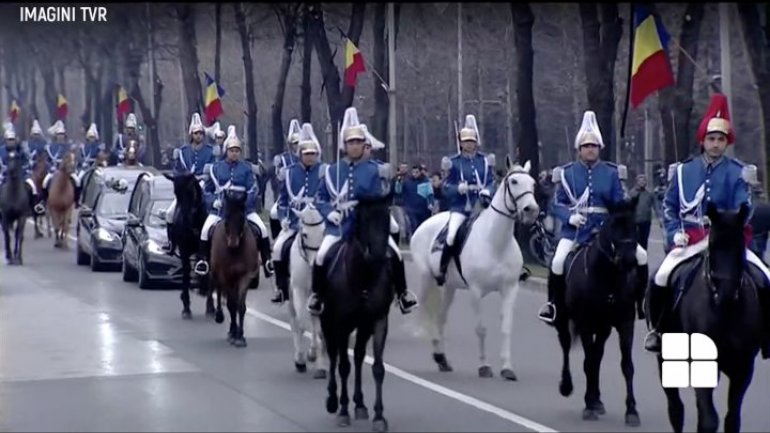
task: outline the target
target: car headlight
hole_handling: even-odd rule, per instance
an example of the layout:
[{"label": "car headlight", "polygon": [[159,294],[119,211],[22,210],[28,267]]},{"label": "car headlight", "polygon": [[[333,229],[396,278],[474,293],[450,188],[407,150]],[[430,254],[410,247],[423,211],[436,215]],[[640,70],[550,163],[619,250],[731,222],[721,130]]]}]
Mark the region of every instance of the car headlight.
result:
[{"label": "car headlight", "polygon": [[158,243],[152,240],[148,240],[146,246],[148,252],[152,254],[154,254],[161,255],[165,253]]},{"label": "car headlight", "polygon": [[107,242],[110,242],[118,239],[118,237],[107,230],[103,228],[100,228],[96,230],[96,235],[99,240]]}]

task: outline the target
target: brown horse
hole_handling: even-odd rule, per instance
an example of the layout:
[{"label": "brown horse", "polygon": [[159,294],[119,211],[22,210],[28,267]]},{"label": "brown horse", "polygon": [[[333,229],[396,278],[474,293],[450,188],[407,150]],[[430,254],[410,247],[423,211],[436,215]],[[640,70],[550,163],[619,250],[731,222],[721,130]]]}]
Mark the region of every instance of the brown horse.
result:
[{"label": "brown horse", "polygon": [[[35,157],[31,178],[37,191],[41,192],[43,188],[43,181],[49,169],[47,154],[44,152],[38,152]],[[45,221],[47,237],[50,238],[52,235],[52,225],[49,213],[46,210],[45,214],[41,215],[34,213],[35,239],[43,237],[43,224]]]},{"label": "brown horse", "polygon": [[216,287],[217,297],[217,306],[215,319],[216,323],[223,323],[224,317],[221,304],[223,293],[226,298],[231,320],[228,340],[234,347],[246,347],[246,341],[243,335],[243,322],[246,310],[246,298],[250,281],[257,276],[261,265],[260,255],[258,253],[257,240],[253,232],[248,226],[245,207],[246,199],[246,192],[228,190],[224,195],[224,221],[215,226],[211,239],[212,244],[211,257],[211,283]]},{"label": "brown horse", "polygon": [[71,151],[67,151],[64,155],[56,171],[53,175],[48,190],[48,210],[53,224],[55,235],[55,240],[54,247],[59,248],[68,249],[68,238],[71,221],[72,212],[75,204],[75,190],[71,178],[76,168],[76,163],[75,154]]}]

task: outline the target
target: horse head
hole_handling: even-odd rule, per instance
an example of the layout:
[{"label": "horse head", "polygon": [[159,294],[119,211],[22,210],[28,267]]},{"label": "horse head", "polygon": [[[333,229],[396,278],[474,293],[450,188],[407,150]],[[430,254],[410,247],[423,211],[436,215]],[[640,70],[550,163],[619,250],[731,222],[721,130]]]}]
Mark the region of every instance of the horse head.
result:
[{"label": "horse head", "polygon": [[74,151],[68,150],[64,155],[61,160],[59,164],[59,170],[63,171],[68,174],[71,174],[75,172],[77,166],[76,157]]},{"label": "horse head", "polygon": [[292,207],[291,211],[300,219],[300,227],[299,232],[302,248],[313,250],[318,250],[323,239],[324,235],[324,218],[318,210],[312,203],[308,203],[300,212]]},{"label": "horse head", "polygon": [[246,229],[246,213],[245,211],[247,195],[245,191],[228,189],[224,191],[225,227],[226,241],[228,249],[239,249]]},{"label": "horse head", "polygon": [[512,163],[510,157],[506,156],[506,164],[507,172],[501,183],[501,187],[498,187],[491,204],[492,209],[501,214],[513,219],[518,220],[526,225],[530,225],[535,222],[539,214],[540,210],[534,195],[536,183],[535,179],[530,175],[531,165],[528,160],[523,166],[517,163]]},{"label": "horse head", "polygon": [[628,200],[624,200],[617,204],[608,206],[609,217],[599,230],[597,238],[597,244],[601,253],[605,255],[607,259],[621,271],[629,271],[638,264],[636,259],[637,241],[635,218],[635,213],[638,197]]},{"label": "horse head", "polygon": [[353,239],[364,251],[364,255],[368,261],[375,261],[384,259],[387,252],[390,233],[390,220],[389,199],[390,195],[385,196],[365,197],[360,197],[354,211],[355,213],[355,219]]},{"label": "horse head", "polygon": [[130,139],[127,146],[125,150],[125,165],[136,165],[138,161],[137,162],[138,156],[138,141],[134,139]]},{"label": "horse head", "polygon": [[706,279],[712,291],[714,301],[718,306],[722,301],[733,299],[737,296],[745,266],[744,226],[750,212],[748,205],[742,204],[738,211],[719,211],[713,203],[709,202],[706,211],[706,215],[709,219],[711,224],[708,239]]}]

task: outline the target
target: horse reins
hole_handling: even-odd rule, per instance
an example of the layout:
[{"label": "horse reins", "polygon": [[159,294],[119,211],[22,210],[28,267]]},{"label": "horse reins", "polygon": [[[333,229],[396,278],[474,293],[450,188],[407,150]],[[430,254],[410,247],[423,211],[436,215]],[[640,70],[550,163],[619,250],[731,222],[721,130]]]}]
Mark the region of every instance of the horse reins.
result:
[{"label": "horse reins", "polygon": [[504,200],[505,207],[508,212],[504,212],[494,206],[494,204],[490,204],[490,208],[499,214],[514,221],[518,221],[519,210],[518,201],[525,196],[529,194],[534,195],[534,191],[526,191],[516,196],[512,194],[508,180],[510,177],[516,174],[523,174],[528,175],[528,173],[522,170],[515,170],[507,175],[504,182],[505,194],[513,203],[513,210],[508,204],[508,200]]}]

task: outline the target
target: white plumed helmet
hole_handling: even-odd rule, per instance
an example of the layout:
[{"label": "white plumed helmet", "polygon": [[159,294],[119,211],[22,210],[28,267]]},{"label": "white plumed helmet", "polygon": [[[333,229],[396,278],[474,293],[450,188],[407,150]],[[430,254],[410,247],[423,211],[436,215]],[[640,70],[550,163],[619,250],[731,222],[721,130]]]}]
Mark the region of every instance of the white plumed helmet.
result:
[{"label": "white plumed helmet", "polygon": [[298,147],[297,152],[299,156],[306,153],[314,153],[321,154],[321,147],[319,141],[314,133],[312,125],[309,123],[304,123],[298,135]]},{"label": "white plumed helmet", "polygon": [[86,138],[93,138],[98,140],[99,138],[98,130],[97,129],[97,125],[93,122],[86,133]]},{"label": "white plumed helmet", "polygon": [[345,150],[345,141],[356,139],[366,141],[366,126],[360,123],[357,112],[356,107],[348,107],[345,112],[339,135],[339,150]]},{"label": "white plumed helmet", "polygon": [[188,134],[191,135],[196,132],[204,132],[205,134],[205,129],[201,120],[200,113],[193,113],[190,124],[188,130]]},{"label": "white plumed helmet", "polygon": [[134,113],[129,113],[127,116],[124,126],[126,127],[124,128],[137,128],[137,121],[136,117]]},{"label": "white plumed helmet", "polygon": [[594,111],[589,110],[584,113],[582,124],[576,136],[574,145],[575,149],[579,149],[583,144],[595,144],[600,146],[600,148],[604,148],[604,145],[601,132]]},{"label": "white plumed helmet", "polygon": [[236,147],[242,150],[242,145],[240,139],[237,137],[236,128],[234,125],[229,125],[227,132],[228,132],[227,137],[224,143],[224,146],[226,151],[232,148]]}]

